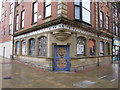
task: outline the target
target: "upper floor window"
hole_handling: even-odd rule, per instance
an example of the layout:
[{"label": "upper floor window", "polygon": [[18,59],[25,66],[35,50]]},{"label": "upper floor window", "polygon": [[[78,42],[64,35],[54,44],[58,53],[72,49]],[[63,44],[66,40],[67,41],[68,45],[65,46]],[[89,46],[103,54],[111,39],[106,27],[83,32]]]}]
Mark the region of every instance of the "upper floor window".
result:
[{"label": "upper floor window", "polygon": [[45,0],[45,6],[44,11],[45,9],[44,13],[45,17],[44,15],[45,18],[51,16],[51,0]]},{"label": "upper floor window", "polygon": [[19,15],[16,15],[16,30],[18,30],[18,27]]},{"label": "upper floor window", "polygon": [[10,24],[9,27],[9,35],[13,34],[12,33],[12,24]]},{"label": "upper floor window", "polygon": [[104,54],[104,42],[102,40],[100,43],[100,56],[103,56]]},{"label": "upper floor window", "polygon": [[11,4],[10,7],[10,14],[14,13],[13,12],[13,4]]},{"label": "upper floor window", "polygon": [[4,36],[6,32],[6,31],[5,27],[4,30]]},{"label": "upper floor window", "polygon": [[103,13],[104,12],[100,11],[100,28],[104,28],[104,18]]},{"label": "upper floor window", "polygon": [[85,1],[87,0],[82,0],[82,2],[79,1],[81,0],[74,0],[74,10],[75,8],[74,13],[74,18],[77,20],[83,21],[87,23],[91,24],[91,11],[90,6],[91,8],[90,4],[90,0]]},{"label": "upper floor window", "polygon": [[108,0],[105,1],[107,8],[109,5]]},{"label": "upper floor window", "polygon": [[77,40],[77,54],[81,55],[85,55],[85,38],[83,37],[78,37]]},{"label": "upper floor window", "polygon": [[119,29],[117,25],[116,26],[116,35],[119,35]]},{"label": "upper floor window", "polygon": [[109,30],[109,18],[110,17],[106,16],[106,30]]},{"label": "upper floor window", "polygon": [[33,4],[33,23],[37,22],[38,12],[37,14],[38,10],[38,4],[39,3],[35,2]]},{"label": "upper floor window", "polygon": [[44,36],[43,36],[38,39],[39,43],[39,56],[46,56],[47,54],[47,38]]},{"label": "upper floor window", "polygon": [[24,9],[21,13],[21,28],[24,28],[24,19],[25,15],[25,11]]}]

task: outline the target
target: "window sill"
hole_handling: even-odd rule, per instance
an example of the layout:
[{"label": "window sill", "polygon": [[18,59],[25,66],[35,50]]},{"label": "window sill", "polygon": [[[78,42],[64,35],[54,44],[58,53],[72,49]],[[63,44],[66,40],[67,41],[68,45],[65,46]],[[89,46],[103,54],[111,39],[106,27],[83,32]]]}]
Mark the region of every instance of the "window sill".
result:
[{"label": "window sill", "polygon": [[92,24],[90,23],[88,23],[84,21],[78,19],[74,19],[74,21],[82,23],[92,27]]},{"label": "window sill", "polygon": [[21,28],[19,29],[21,30],[25,29],[23,28],[25,27]]},{"label": "window sill", "polygon": [[38,23],[39,22],[32,22],[31,26],[32,25],[34,25]]},{"label": "window sill", "polygon": [[53,16],[47,16],[49,17],[44,17],[43,20],[49,19],[49,18]]}]

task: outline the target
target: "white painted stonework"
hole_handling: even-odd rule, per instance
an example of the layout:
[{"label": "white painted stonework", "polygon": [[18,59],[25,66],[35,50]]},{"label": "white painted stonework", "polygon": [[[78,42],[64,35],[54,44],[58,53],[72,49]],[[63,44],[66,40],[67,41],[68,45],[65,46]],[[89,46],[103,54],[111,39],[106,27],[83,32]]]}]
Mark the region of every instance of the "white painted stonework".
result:
[{"label": "white painted stonework", "polygon": [[72,26],[63,24],[57,24],[59,25],[54,25],[47,28],[42,29],[32,32],[18,36],[13,39],[17,40],[16,39],[24,38],[30,36],[35,35],[46,32],[55,30],[60,29],[64,29],[72,31],[79,32],[79,33],[92,36],[97,37],[97,35],[86,31]]},{"label": "white painted stonework", "polygon": [[0,43],[0,56],[3,56],[3,49],[5,46],[5,58],[10,58],[10,55],[12,55],[12,41],[7,41],[9,42]]}]

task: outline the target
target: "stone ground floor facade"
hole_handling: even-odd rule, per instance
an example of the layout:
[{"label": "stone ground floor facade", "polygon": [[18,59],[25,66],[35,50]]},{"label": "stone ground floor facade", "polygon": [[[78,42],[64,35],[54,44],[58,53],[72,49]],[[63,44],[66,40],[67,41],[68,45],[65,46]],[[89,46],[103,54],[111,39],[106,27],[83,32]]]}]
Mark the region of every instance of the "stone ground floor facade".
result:
[{"label": "stone ground floor facade", "polygon": [[82,70],[91,67],[98,66],[102,64],[104,64],[111,63],[112,59],[112,39],[108,37],[104,36],[101,36],[96,33],[93,33],[89,31],[86,30],[90,28],[88,28],[84,30],[83,28],[70,25],[71,24],[58,23],[60,24],[51,25],[51,26],[40,29],[35,30],[28,33],[24,33],[19,35],[14,36],[14,55],[15,59],[31,64],[34,64],[43,67],[48,70],[63,71],[65,70],[70,71]]}]

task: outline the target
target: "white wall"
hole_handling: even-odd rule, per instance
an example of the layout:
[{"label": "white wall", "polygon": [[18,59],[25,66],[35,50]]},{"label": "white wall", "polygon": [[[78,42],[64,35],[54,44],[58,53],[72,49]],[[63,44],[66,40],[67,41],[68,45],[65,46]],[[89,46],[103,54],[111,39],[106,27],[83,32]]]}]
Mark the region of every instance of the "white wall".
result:
[{"label": "white wall", "polygon": [[12,41],[7,41],[9,42],[0,43],[0,56],[3,56],[3,47],[5,47],[5,58],[10,58],[10,55],[12,55]]}]

